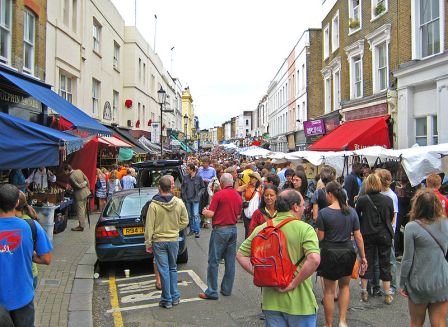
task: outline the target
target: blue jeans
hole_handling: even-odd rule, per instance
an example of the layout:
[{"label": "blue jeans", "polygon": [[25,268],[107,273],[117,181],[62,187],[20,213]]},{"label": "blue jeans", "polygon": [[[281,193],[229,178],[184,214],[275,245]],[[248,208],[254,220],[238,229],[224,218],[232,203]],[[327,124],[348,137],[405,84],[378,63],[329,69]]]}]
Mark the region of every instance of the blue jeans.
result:
[{"label": "blue jeans", "polygon": [[200,230],[200,223],[199,210],[200,202],[195,202],[187,201],[186,203],[186,207],[188,212],[189,220],[190,232],[192,232],[196,234],[199,234]]},{"label": "blue jeans", "polygon": [[293,327],[297,326],[304,327],[315,327],[317,323],[317,314],[307,315],[293,315],[277,311],[263,310],[265,317],[265,322],[267,327]]},{"label": "blue jeans", "polygon": [[205,293],[208,297],[216,299],[218,298],[218,288],[217,284],[218,280],[218,275],[219,263],[222,258],[224,258],[225,264],[225,271],[221,285],[221,293],[226,296],[231,295],[235,276],[235,264],[236,250],[237,230],[236,226],[229,226],[231,227],[218,228],[214,227],[211,234],[209,245],[208,267],[207,272],[207,281],[208,287]]},{"label": "blue jeans", "polygon": [[29,304],[21,308],[15,310],[9,311],[10,316],[13,323],[15,327],[33,327],[34,325],[35,313],[33,300]]},{"label": "blue jeans", "polygon": [[176,264],[179,248],[179,244],[176,240],[175,242],[157,242],[152,244],[154,257],[157,268],[160,274],[162,290],[161,299],[161,304],[171,304],[180,299],[180,292],[178,291],[177,264]]}]

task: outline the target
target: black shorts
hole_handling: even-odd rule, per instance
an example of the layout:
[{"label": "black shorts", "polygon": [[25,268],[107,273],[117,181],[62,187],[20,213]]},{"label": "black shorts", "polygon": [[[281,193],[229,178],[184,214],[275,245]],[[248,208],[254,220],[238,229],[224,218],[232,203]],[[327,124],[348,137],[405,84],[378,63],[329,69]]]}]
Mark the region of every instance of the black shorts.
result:
[{"label": "black shorts", "polygon": [[321,249],[321,261],[318,270],[318,275],[326,279],[331,280],[338,280],[343,277],[351,276],[354,265],[356,258],[356,254],[352,242],[341,243],[337,243],[323,242]]}]

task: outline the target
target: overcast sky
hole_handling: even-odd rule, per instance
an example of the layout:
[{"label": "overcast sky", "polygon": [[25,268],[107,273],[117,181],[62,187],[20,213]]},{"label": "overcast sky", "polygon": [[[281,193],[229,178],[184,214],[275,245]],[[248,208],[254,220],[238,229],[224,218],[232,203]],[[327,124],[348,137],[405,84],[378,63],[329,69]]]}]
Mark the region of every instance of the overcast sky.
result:
[{"label": "overcast sky", "polygon": [[[156,30],[155,50],[161,58],[166,69],[179,78],[183,86],[189,86],[194,100],[195,114],[199,117],[201,129],[219,125],[245,110],[254,110],[262,96],[266,93],[269,83],[305,29],[312,27],[320,27],[321,0],[189,0],[111,0],[129,25],[135,25],[135,1],[137,2],[137,28],[154,48],[154,30]],[[158,17],[155,25],[155,13]]]}]

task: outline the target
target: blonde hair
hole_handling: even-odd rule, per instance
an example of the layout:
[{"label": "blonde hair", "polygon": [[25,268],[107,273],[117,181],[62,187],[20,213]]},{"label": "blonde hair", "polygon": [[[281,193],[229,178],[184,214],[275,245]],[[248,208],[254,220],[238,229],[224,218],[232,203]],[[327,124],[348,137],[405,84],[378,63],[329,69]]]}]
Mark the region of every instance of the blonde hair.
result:
[{"label": "blonde hair", "polygon": [[365,183],[365,192],[368,194],[381,192],[382,186],[380,179],[376,174],[371,174],[366,178]]},{"label": "blonde hair", "polygon": [[436,195],[433,190],[427,189],[419,189],[413,198],[411,204],[411,209],[409,215],[411,221],[416,220],[422,219],[426,219],[431,221],[435,221],[439,219],[445,215],[442,204]]},{"label": "blonde hair", "polygon": [[391,174],[388,170],[384,169],[379,169],[375,170],[375,173],[379,178],[383,187],[389,188],[391,183],[392,183],[392,178]]}]

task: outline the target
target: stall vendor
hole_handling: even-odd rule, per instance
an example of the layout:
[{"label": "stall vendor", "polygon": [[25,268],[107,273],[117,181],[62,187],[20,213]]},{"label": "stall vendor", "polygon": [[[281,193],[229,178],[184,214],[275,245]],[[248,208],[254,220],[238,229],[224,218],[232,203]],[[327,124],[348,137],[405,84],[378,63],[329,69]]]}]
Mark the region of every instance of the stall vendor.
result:
[{"label": "stall vendor", "polygon": [[33,191],[34,190],[41,189],[39,190],[47,189],[49,185],[49,181],[51,183],[55,183],[56,181],[56,177],[51,170],[41,167],[39,168],[34,170],[26,180],[26,183],[32,186]]}]

